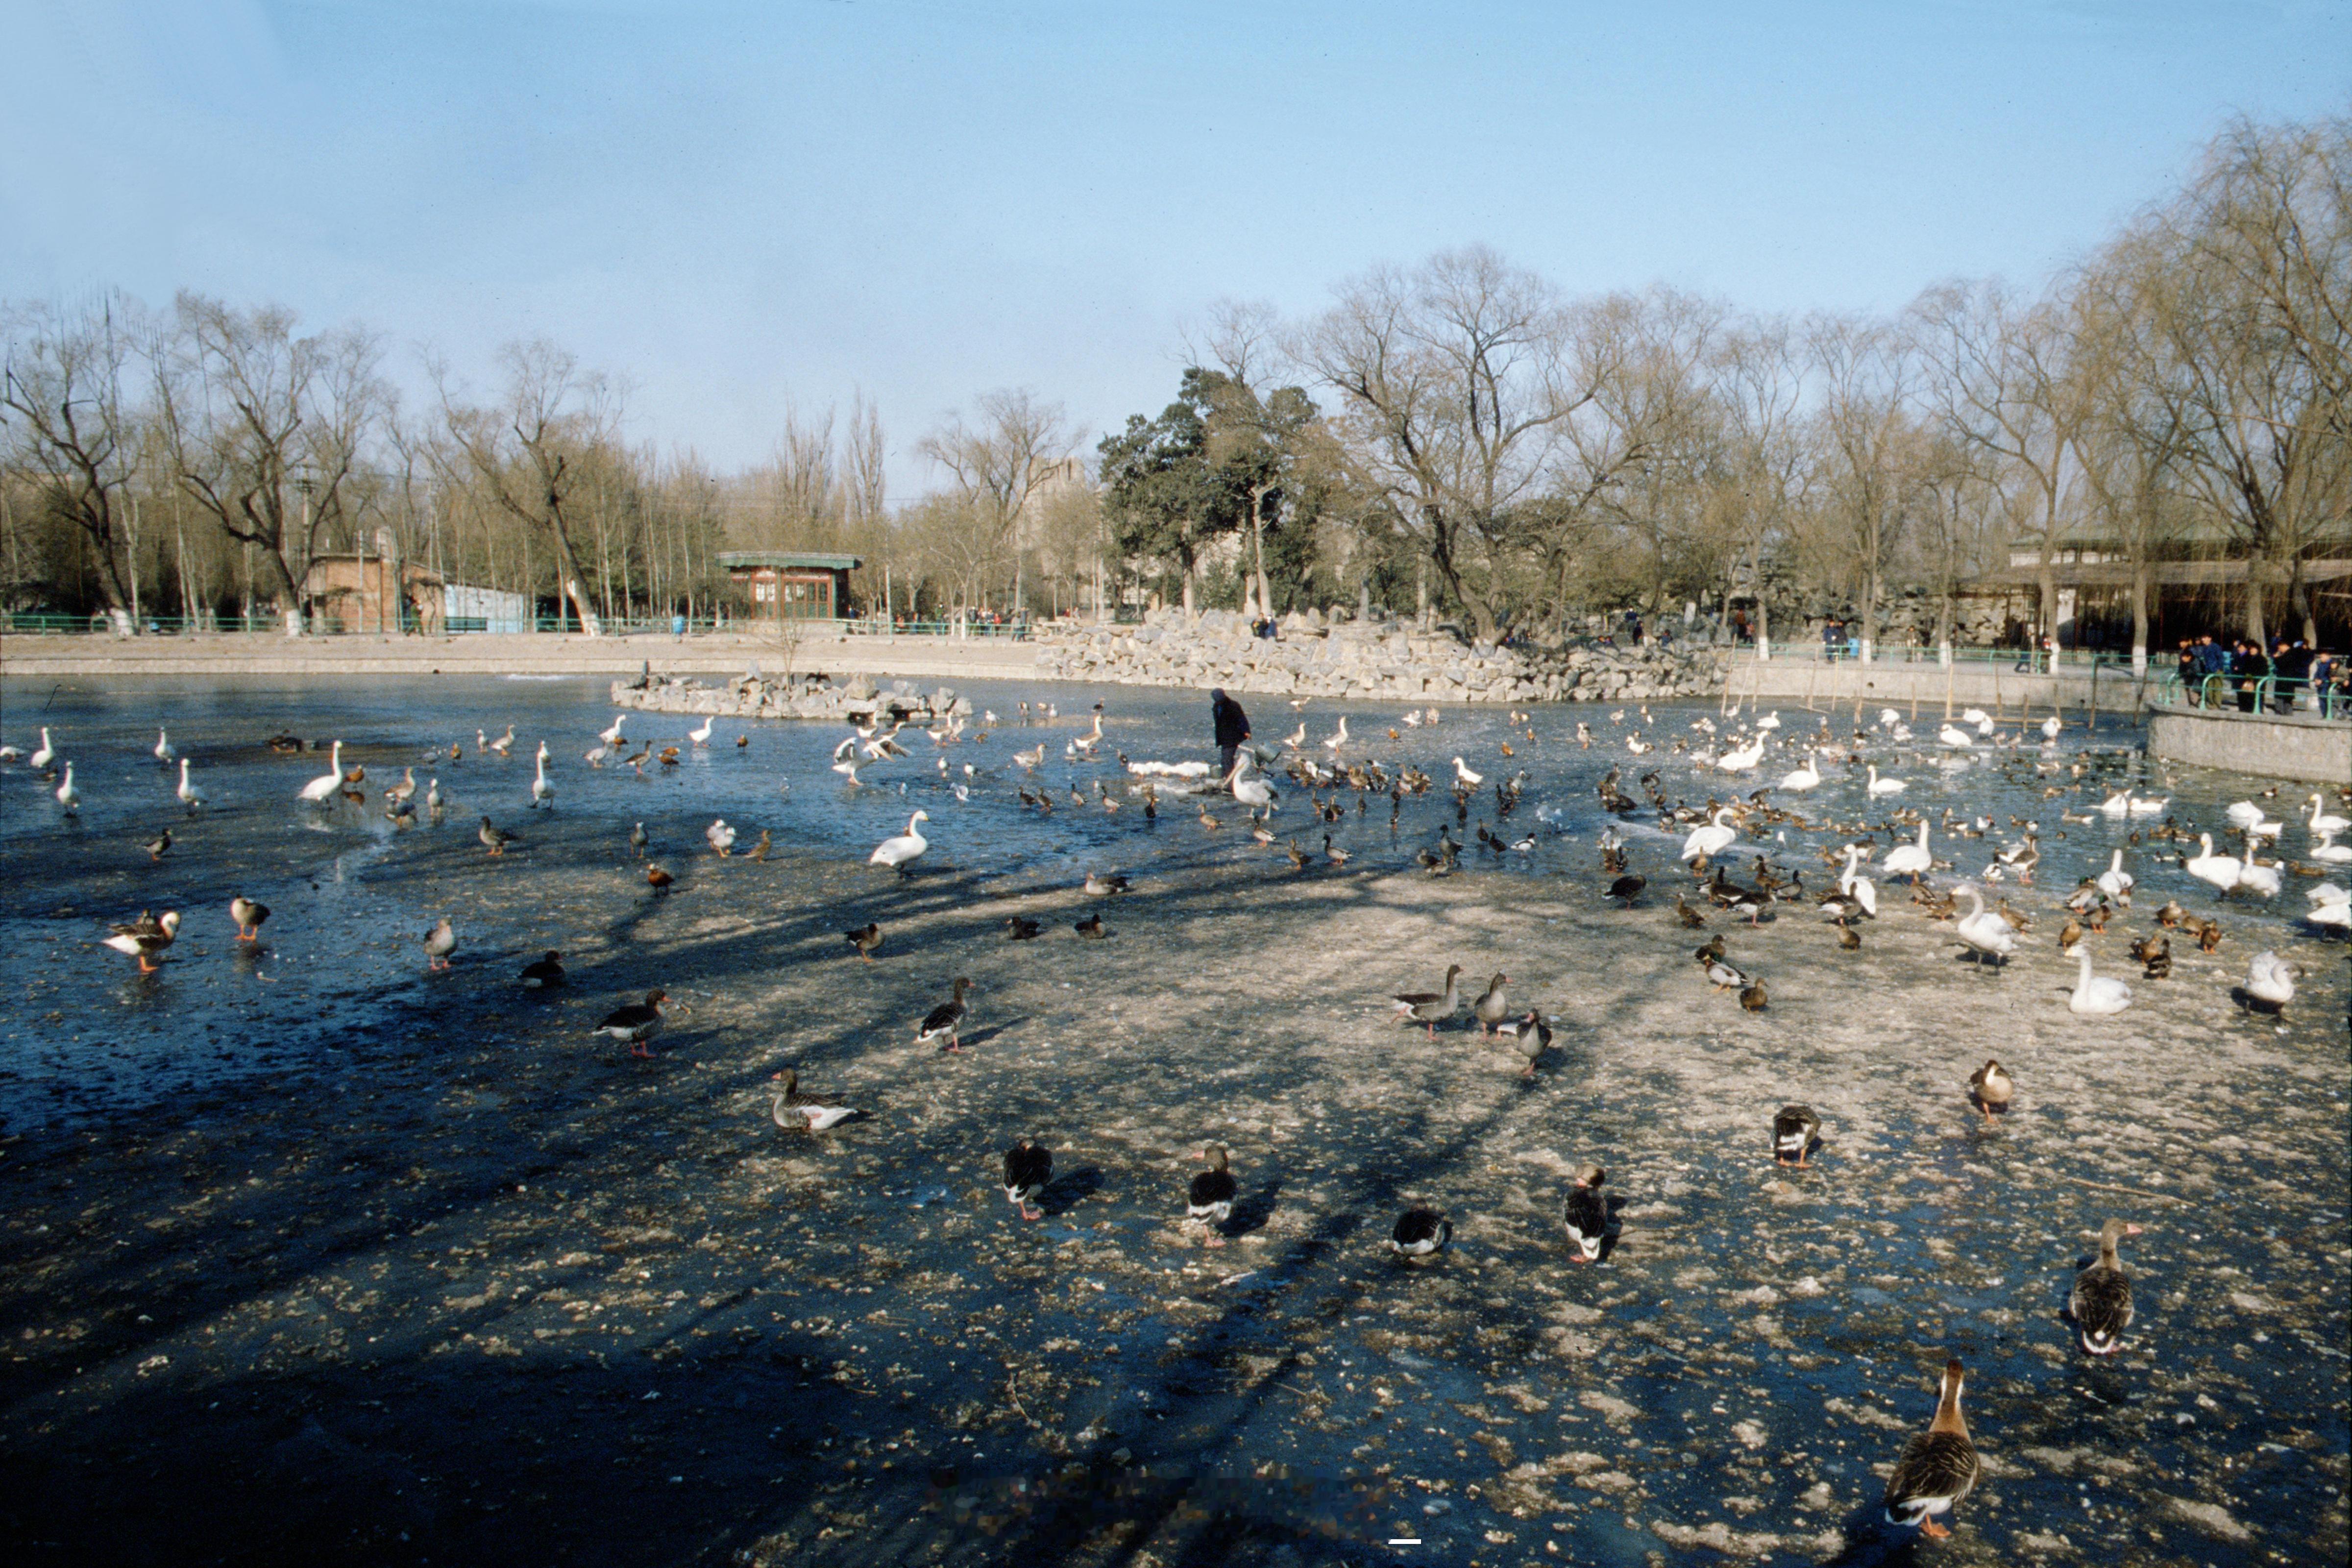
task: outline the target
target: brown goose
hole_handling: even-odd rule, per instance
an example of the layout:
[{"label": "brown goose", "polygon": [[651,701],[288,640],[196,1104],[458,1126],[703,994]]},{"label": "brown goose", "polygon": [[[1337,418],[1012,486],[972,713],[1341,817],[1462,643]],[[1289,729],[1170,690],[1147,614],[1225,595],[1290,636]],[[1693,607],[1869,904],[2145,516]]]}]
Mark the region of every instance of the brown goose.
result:
[{"label": "brown goose", "polygon": [[1034,1204],[1051,1183],[1052,1159],[1050,1152],[1024,1136],[1003,1155],[1003,1189],[1008,1201],[1013,1204],[1025,1222],[1044,1218],[1044,1211]]},{"label": "brown goose", "polygon": [[629,1042],[633,1057],[650,1058],[649,1043],[661,1030],[663,1024],[663,1005],[667,1000],[666,991],[656,989],[649,992],[643,1003],[626,1005],[614,1010],[597,1025],[592,1033]]},{"label": "brown goose", "polygon": [[2123,1334],[2135,1317],[2130,1279],[2117,1258],[2117,1244],[2123,1237],[2142,1235],[2142,1226],[2111,1217],[2101,1230],[2098,1259],[2079,1272],[2070,1293],[2069,1307],[2084,1352],[2093,1355],[2111,1355],[2121,1347]]},{"label": "brown goose", "polygon": [[2014,1084],[2011,1076],[1996,1059],[1989,1059],[1969,1079],[1970,1098],[1987,1121],[2010,1110],[2014,1092]]},{"label": "brown goose", "polygon": [[943,1037],[947,1040],[944,1050],[960,1053],[960,1028],[967,1012],[964,997],[972,985],[967,977],[959,977],[954,981],[952,999],[929,1011],[919,1027],[915,1043],[921,1044]]},{"label": "brown goose", "polygon": [[1497,1026],[1498,1033],[1510,1039],[1528,1062],[1521,1077],[1533,1079],[1538,1063],[1552,1041],[1552,1031],[1537,1012],[1531,1011],[1520,1018],[1505,1022]]},{"label": "brown goose", "polygon": [[171,910],[159,918],[144,912],[136,921],[110,925],[110,935],[103,941],[103,945],[120,952],[137,957],[141,973],[157,973],[157,966],[149,961],[168,950],[175,939],[181,921],[181,914]]},{"label": "brown goose", "polygon": [[1230,1218],[1238,1184],[1229,1170],[1227,1151],[1223,1145],[1211,1144],[1202,1155],[1209,1168],[1195,1173],[1188,1187],[1187,1217],[1203,1221],[1208,1227],[1205,1245],[1219,1248],[1226,1244],[1216,1229]]},{"label": "brown goose", "polygon": [[1392,1001],[1402,1020],[1424,1022],[1430,1037],[1433,1038],[1435,1022],[1451,1017],[1459,1006],[1457,978],[1464,967],[1457,963],[1450,966],[1446,973],[1444,990],[1440,994],[1416,993],[1393,994]]},{"label": "brown goose", "polygon": [[1511,1016],[1506,987],[1509,976],[1498,971],[1491,978],[1488,987],[1473,1003],[1473,1014],[1482,1026],[1482,1033],[1491,1036],[1498,1026]]},{"label": "brown goose", "polygon": [[1948,1538],[1950,1529],[1937,1522],[1933,1516],[1948,1513],[1974,1488],[1979,1462],[1960,1409],[1965,1368],[1958,1360],[1950,1360],[1944,1370],[1937,1411],[1927,1431],[1909,1440],[1888,1479],[1883,1507],[1889,1523],[1916,1526],[1931,1538]]},{"label": "brown goose", "polygon": [[1599,1260],[1609,1226],[1607,1205],[1599,1190],[1607,1180],[1605,1170],[1589,1163],[1579,1169],[1564,1205],[1564,1226],[1572,1247],[1570,1258],[1574,1262],[1591,1262]]},{"label": "brown goose", "polygon": [[1817,1115],[1807,1104],[1788,1104],[1776,1112],[1772,1121],[1773,1145],[1776,1162],[1801,1166],[1809,1164],[1809,1152],[1819,1132],[1821,1123]]},{"label": "brown goose", "polygon": [[780,1128],[814,1131],[826,1131],[856,1114],[853,1107],[801,1091],[796,1070],[789,1069],[773,1077],[782,1086],[772,1093],[772,1119]]}]

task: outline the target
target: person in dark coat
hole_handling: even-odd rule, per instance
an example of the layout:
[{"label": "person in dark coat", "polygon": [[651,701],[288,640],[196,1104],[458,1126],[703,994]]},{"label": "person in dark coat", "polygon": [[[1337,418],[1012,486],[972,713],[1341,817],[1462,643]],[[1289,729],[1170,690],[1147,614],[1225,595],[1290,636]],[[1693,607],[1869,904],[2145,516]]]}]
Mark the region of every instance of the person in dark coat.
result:
[{"label": "person in dark coat", "polygon": [[1249,721],[1244,710],[1221,688],[1212,691],[1212,711],[1215,742],[1220,749],[1222,775],[1230,775],[1233,772],[1238,749],[1251,735]]}]

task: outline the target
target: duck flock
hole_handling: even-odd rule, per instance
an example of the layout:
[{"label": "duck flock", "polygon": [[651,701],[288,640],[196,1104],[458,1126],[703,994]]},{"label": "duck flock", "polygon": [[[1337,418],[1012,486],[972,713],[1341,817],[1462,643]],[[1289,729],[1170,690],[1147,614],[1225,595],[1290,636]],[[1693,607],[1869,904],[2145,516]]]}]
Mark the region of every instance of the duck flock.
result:
[{"label": "duck flock", "polygon": [[[1693,981],[1757,1014],[1773,1006],[1778,932],[1792,921],[1834,925],[1842,952],[1861,952],[1879,921],[1927,921],[1994,986],[2016,984],[2011,970],[2071,972],[2067,1010],[2085,1021],[2165,1003],[2176,940],[2211,955],[2230,938],[2237,907],[2289,899],[2315,936],[2352,926],[2344,809],[2352,791],[2260,792],[2200,826],[2163,797],[2110,786],[2095,756],[2063,749],[2059,721],[2009,726],[1970,709],[1921,741],[1893,709],[1868,724],[1733,710],[1693,718],[1632,708],[1587,722],[1513,711],[1494,756],[1454,753],[1433,773],[1395,756],[1404,734],[1446,722],[1435,708],[1311,736],[1306,719],[1278,745],[1246,744],[1224,775],[1206,763],[1130,758],[1108,738],[1103,705],[1060,747],[1061,780],[1047,741],[1019,750],[997,731],[1058,722],[1055,705],[1022,703],[1008,724],[992,712],[918,727],[877,721],[852,731],[830,753],[843,792],[920,789],[944,813],[987,803],[1040,816],[1061,813],[1230,839],[1300,878],[1378,872],[1440,878],[1520,867],[1532,853],[1592,857],[1564,894],[1623,912],[1672,909],[1674,931],[1713,931],[1691,952]],[[1559,1016],[1521,1005],[1502,965],[1480,985],[1454,963],[1435,989],[1398,992],[1383,1005],[1432,1040],[1467,1010],[1482,1041],[1516,1053],[1528,1079],[1576,1044],[1555,1034]],[[1900,1451],[1884,1490],[1885,1519],[1937,1536],[1979,1475],[1961,1404],[1967,1369],[1946,1364],[1932,1421]],[[326,771],[286,791],[287,810],[380,809],[395,829],[443,824],[453,804],[435,769],[469,755],[462,738],[436,744],[377,791],[332,741]],[[2089,1356],[2114,1355],[2135,1319],[2133,1287],[2118,1249],[2141,1226],[2110,1219],[2067,1302],[2075,1343]],[[193,918],[232,923],[236,943],[257,948],[271,910],[240,891],[215,915],[153,909],[110,925],[101,942],[154,976]],[[1605,1170],[1579,1162],[1560,1200],[1564,1258],[1602,1268],[1622,1232]],[[1522,753],[1538,746],[1620,754],[1599,778],[1597,812],[1577,801],[1529,801]],[[1233,1148],[1207,1143],[1180,1202],[1204,1247],[1224,1246],[1238,1194]],[[866,1114],[788,1071],[777,1073],[769,1111],[775,1126],[799,1137],[856,1127]],[[1808,1103],[1759,1109],[1759,1158],[1807,1172],[1823,1163],[1822,1119]],[[666,770],[713,746],[713,721],[669,744],[628,742],[622,717],[581,755],[587,769]],[[926,805],[866,857],[876,873],[906,884],[965,824],[937,822]],[[2046,846],[2088,828],[2120,834],[2101,868],[2028,910]],[[1003,1194],[1020,1221],[1042,1219],[1054,1182],[1054,1152],[1025,1132],[1002,1153]],[[988,981],[958,974],[926,1015],[905,1021],[915,1043],[958,1057]],[[514,813],[552,810],[559,793],[543,740],[503,822],[476,811],[483,855],[500,858],[527,839]],[[2030,1090],[1997,1057],[1954,1062],[1953,1089],[1975,1118],[1997,1122]],[[85,805],[62,736],[43,728],[36,751],[0,746],[0,765],[30,771],[70,819]],[[2299,967],[2268,946],[2250,956],[2233,999],[2246,1010],[2283,1017],[2296,1001]],[[658,987],[604,1016],[593,1033],[649,1061],[674,1000]],[[1111,941],[1102,907],[1150,900],[1147,872],[1095,867],[1071,890],[1097,901],[1068,940]],[[155,808],[187,826],[213,806],[165,732],[157,734]],[[1439,1260],[1456,1229],[1441,1207],[1415,1205],[1395,1217],[1388,1248],[1417,1266]],[[1986,781],[2042,803],[2039,816],[1963,811],[1953,797]],[[2097,970],[2091,938],[2145,921],[2129,948],[2138,986]],[[621,847],[658,898],[677,883],[640,821]],[[888,920],[843,930],[848,959],[870,964],[892,956]],[[444,916],[418,939],[427,970],[457,963],[461,933]],[[548,949],[515,976],[525,990],[564,985],[562,950]],[[747,830],[716,816],[701,836],[710,856],[731,858]],[[471,756],[509,761],[516,731],[475,732]],[[1017,914],[1003,922],[1009,943],[1046,936],[1042,921]],[[182,846],[167,826],[140,845],[158,863]],[[774,841],[765,829],[743,854],[764,860]],[[281,734],[270,747],[290,756],[307,746]],[[1390,847],[1367,849],[1384,815]],[[1836,984],[1816,968],[1799,984]]]}]

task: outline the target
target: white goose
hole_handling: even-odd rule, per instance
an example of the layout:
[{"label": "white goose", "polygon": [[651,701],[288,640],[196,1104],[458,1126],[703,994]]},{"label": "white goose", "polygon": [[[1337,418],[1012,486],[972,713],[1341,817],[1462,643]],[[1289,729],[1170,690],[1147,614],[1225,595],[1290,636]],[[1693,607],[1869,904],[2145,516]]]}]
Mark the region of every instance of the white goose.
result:
[{"label": "white goose", "polygon": [[1881,778],[1874,764],[1870,764],[1867,768],[1868,776],[1867,794],[1872,796],[1880,796],[1901,792],[1906,787],[1906,781],[1895,778]]},{"label": "white goose", "polygon": [[1917,844],[1903,844],[1891,848],[1881,864],[1888,877],[1907,876],[1916,881],[1926,875],[1933,867],[1933,858],[1929,849],[1929,826],[1924,820],[1919,826]]},{"label": "white goose", "polygon": [[315,778],[304,785],[299,795],[301,801],[313,804],[324,803],[331,799],[342,785],[342,771],[340,765],[341,741],[332,742],[331,750],[331,767],[329,772]]},{"label": "white goose", "polygon": [[1822,776],[1815,764],[1814,754],[1809,751],[1800,767],[1784,775],[1780,783],[1780,788],[1794,791],[1809,791],[1821,784]]},{"label": "white goose", "polygon": [[1468,767],[1462,757],[1456,755],[1452,759],[1456,771],[1457,784],[1462,786],[1474,787],[1483,784],[1485,776]]},{"label": "white goose", "polygon": [[929,820],[927,812],[919,809],[912,813],[905,834],[887,838],[877,847],[869,858],[869,864],[889,867],[903,871],[907,866],[925,853],[929,845],[917,825]]},{"label": "white goose", "polygon": [[[1292,734],[1285,739],[1283,744],[1287,748],[1295,750],[1304,745],[1307,738],[1307,725],[1302,720]],[[1416,715],[1413,722],[1418,722]]]},{"label": "white goose", "polygon": [[2182,867],[2194,878],[2216,888],[2218,892],[2225,895],[2238,886],[2242,866],[2236,858],[2214,854],[2210,834],[2200,834],[2200,852],[2199,856],[2188,858]]},{"label": "white goose", "polygon": [[74,784],[73,764],[69,760],[64,763],[62,782],[55,792],[56,797],[65,814],[69,816],[78,815],[81,798]]},{"label": "white goose", "polygon": [[57,761],[57,752],[47,727],[42,727],[39,731],[41,738],[41,744],[27,760],[29,766],[37,772],[47,772]]},{"label": "white goose", "polygon": [[2046,742],[2054,744],[2061,733],[2062,726],[2058,718],[2053,715],[2043,721],[2041,728]]},{"label": "white goose", "polygon": [[2122,869],[2123,850],[2118,847],[2113,852],[2110,868],[2096,878],[2095,884],[2100,890],[2119,904],[2128,908],[2130,901],[2130,891],[2135,884],[2135,877]]},{"label": "white goose", "polygon": [[1724,818],[1731,813],[1731,806],[1717,807],[1708,823],[1692,831],[1688,836],[1678,858],[1682,860],[1692,861],[1719,854],[1738,838],[1738,829],[1725,823]]},{"label": "white goose", "polygon": [[1344,745],[1348,741],[1347,720],[1346,715],[1342,714],[1339,719],[1336,732],[1323,742],[1327,749],[1335,752]]},{"label": "white goose", "polygon": [[1972,912],[1958,921],[1954,931],[1964,945],[1979,954],[1991,956],[2003,964],[2014,952],[2016,944],[2014,930],[2001,914],[1987,912],[1978,888],[1969,885],[1959,889],[1970,901]]},{"label": "white goose", "polygon": [[2336,815],[2322,815],[2323,796],[2315,792],[2309,797],[2312,809],[2308,821],[2309,834],[2315,837],[2330,837],[2343,833],[2352,826],[2352,821]]},{"label": "white goose", "polygon": [[2249,995],[2275,1011],[2281,1011],[2295,995],[2294,967],[2272,951],[2267,950],[2252,957],[2245,987]]},{"label": "white goose", "polygon": [[539,746],[535,761],[535,777],[530,789],[530,805],[534,808],[543,805],[551,805],[554,791],[545,773],[550,753],[544,741]]},{"label": "white goose", "polygon": [[167,730],[159,728],[159,737],[152,752],[160,763],[168,767],[175,759],[176,753],[169,742]]},{"label": "white goose", "polygon": [[205,796],[192,784],[189,776],[190,760],[184,756],[179,760],[180,779],[175,794],[192,816],[205,804]]},{"label": "white goose", "polygon": [[2070,996],[2069,1007],[2071,1012],[2083,1016],[2105,1016],[2120,1013],[2130,1005],[2130,991],[2125,984],[2116,979],[2093,976],[2091,957],[2087,949],[2078,949],[2079,978]]},{"label": "white goose", "polygon": [[624,739],[623,731],[626,718],[625,714],[617,715],[613,724],[607,729],[599,732],[598,737],[607,747],[617,748],[622,745]]},{"label": "white goose", "polygon": [[688,731],[688,738],[694,746],[706,747],[715,726],[715,714],[707,717],[702,724],[698,729]]}]

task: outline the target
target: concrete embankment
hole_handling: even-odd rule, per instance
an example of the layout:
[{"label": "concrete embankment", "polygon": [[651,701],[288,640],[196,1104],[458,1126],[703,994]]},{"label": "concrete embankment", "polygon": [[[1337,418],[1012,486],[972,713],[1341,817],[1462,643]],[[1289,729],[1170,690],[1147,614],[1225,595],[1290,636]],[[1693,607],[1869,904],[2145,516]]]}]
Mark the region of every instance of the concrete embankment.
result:
[{"label": "concrete embankment", "polygon": [[2339,786],[2352,784],[2352,722],[2307,715],[2252,715],[2227,709],[2209,710],[2167,707],[2150,714],[2148,752],[2168,762]]},{"label": "concrete embankment", "polygon": [[757,666],[771,675],[803,672],[960,679],[1050,678],[1036,665],[1034,646],[1008,638],[848,636],[830,628],[793,641],[751,633],[589,637],[573,635],[348,636],[294,638],[265,634],[173,636],[139,637],[0,636],[0,677],[256,677],[366,674],[425,675],[564,674],[614,676],[737,673]]},{"label": "concrete embankment", "polygon": [[[2118,669],[2063,665],[2056,674],[2026,672],[2004,661],[1969,661],[1946,667],[1932,663],[1893,663],[1780,658],[1766,662],[1744,652],[1732,663],[1727,677],[1730,698],[1741,701],[1811,703],[1823,708],[1856,702],[1941,713],[1948,699],[1956,710],[1974,706],[2006,717],[2044,716],[2062,710],[2070,713],[2089,709],[2095,698],[2101,712],[2133,714],[2142,700],[2143,682]],[[2152,674],[2146,685],[2153,689],[2157,678]]]}]

